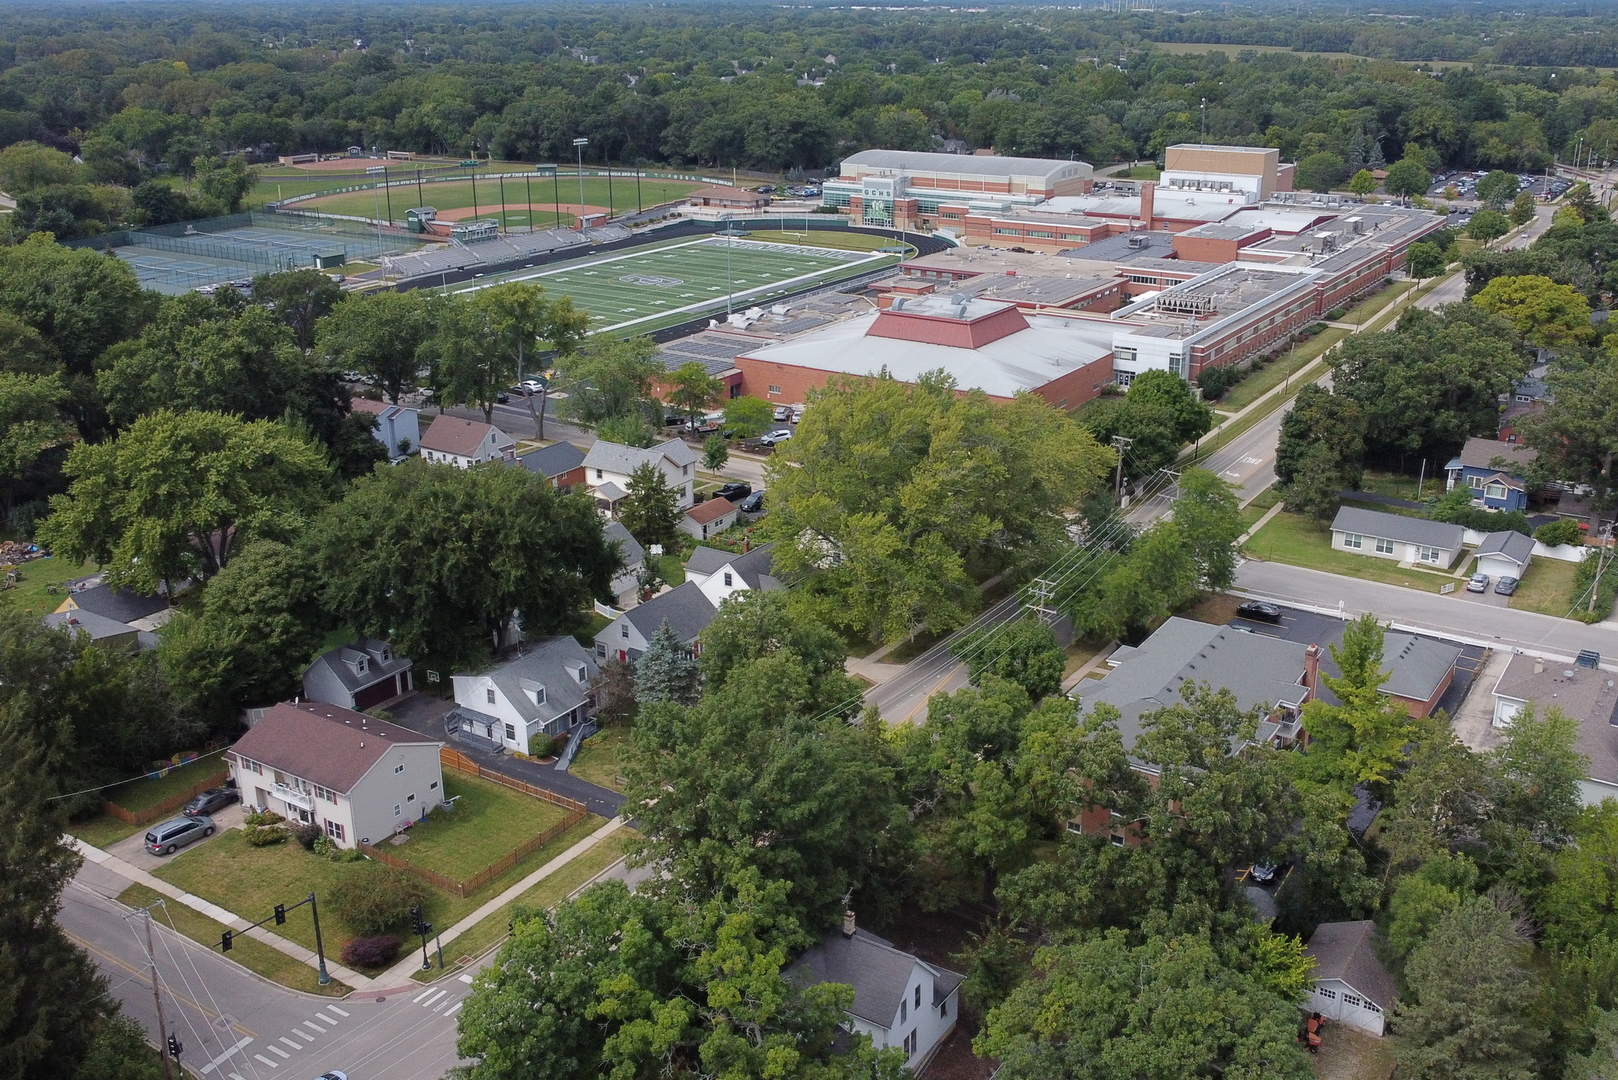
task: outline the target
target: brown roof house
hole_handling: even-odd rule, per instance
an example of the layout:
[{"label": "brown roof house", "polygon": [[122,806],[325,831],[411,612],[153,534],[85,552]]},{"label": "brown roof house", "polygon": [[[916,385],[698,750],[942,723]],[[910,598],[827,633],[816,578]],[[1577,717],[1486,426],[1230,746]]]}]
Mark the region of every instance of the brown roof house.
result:
[{"label": "brown roof house", "polygon": [[714,497],[687,509],[677,525],[678,529],[698,540],[704,540],[729,528],[736,523],[738,511],[736,505],[726,498]]},{"label": "brown roof house", "polygon": [[1581,798],[1586,806],[1598,805],[1604,798],[1618,798],[1618,727],[1614,727],[1615,708],[1618,704],[1618,676],[1598,669],[1518,654],[1513,656],[1492,691],[1494,699],[1493,726],[1498,729],[1511,725],[1524,707],[1531,703],[1538,717],[1554,706],[1579,724],[1575,750],[1588,759],[1587,777],[1581,781]]},{"label": "brown roof house", "polygon": [[489,461],[515,461],[515,440],[493,425],[440,414],[421,438],[420,451],[422,457],[431,462],[449,464],[463,469]]},{"label": "brown roof house", "polygon": [[296,822],[314,823],[339,846],[354,847],[356,843],[377,843],[422,818],[443,802],[443,782],[439,754],[442,743],[401,727],[338,706],[319,703],[280,703],[271,708],[231,749],[226,758],[244,803],[268,808]]},{"label": "brown roof house", "polygon": [[1387,1014],[1394,1006],[1396,982],[1377,958],[1373,946],[1374,923],[1369,920],[1319,924],[1304,952],[1315,960],[1314,986],[1303,1008],[1379,1037],[1385,1035]]}]

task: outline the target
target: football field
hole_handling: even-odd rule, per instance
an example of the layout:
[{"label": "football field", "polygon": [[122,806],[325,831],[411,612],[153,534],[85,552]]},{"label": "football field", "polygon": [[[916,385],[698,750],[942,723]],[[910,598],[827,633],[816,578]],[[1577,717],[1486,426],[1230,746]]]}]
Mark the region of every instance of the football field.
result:
[{"label": "football field", "polygon": [[499,283],[521,281],[543,286],[550,293],[570,295],[575,305],[591,315],[591,333],[625,330],[643,332],[682,321],[698,313],[736,310],[760,305],[814,283],[835,281],[898,262],[897,254],[773,243],[761,240],[706,237],[618,255],[591,258],[540,270],[525,270],[476,281],[450,291],[467,293]]}]

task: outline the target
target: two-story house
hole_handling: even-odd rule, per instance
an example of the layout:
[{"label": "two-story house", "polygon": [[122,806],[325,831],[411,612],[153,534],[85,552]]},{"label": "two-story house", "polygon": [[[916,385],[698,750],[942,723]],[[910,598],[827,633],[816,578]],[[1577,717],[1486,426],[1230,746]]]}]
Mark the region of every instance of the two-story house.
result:
[{"label": "two-story house", "polygon": [[387,449],[390,462],[397,462],[415,453],[421,441],[418,410],[412,407],[395,405],[363,398],[353,398],[351,405],[353,412],[370,414],[376,418],[372,433]]},{"label": "two-story house", "polygon": [[847,912],[842,931],[828,933],[786,970],[786,977],[801,986],[831,983],[853,987],[854,1000],[846,1015],[845,1025],[852,1031],[868,1034],[876,1048],[900,1047],[906,1052],[905,1066],[917,1072],[930,1060],[959,1017],[959,986],[964,976],[927,962],[873,934],[857,928],[853,912]]},{"label": "two-story house", "polygon": [[600,670],[593,655],[571,636],[553,636],[519,644],[514,655],[479,673],[457,673],[452,677],[456,707],[446,718],[446,726],[457,738],[486,749],[503,749],[528,754],[534,738],[568,733],[590,718],[594,704],[590,684]]},{"label": "two-story house", "polygon": [[325,702],[360,711],[372,708],[388,700],[410,692],[413,688],[412,661],[396,653],[387,641],[368,638],[329,651],[316,658],[304,672],[302,680],[305,697],[315,702]]},{"label": "two-story house", "polygon": [[1517,443],[1481,438],[1468,438],[1460,454],[1446,464],[1446,490],[1464,487],[1470,491],[1474,504],[1490,510],[1525,510],[1528,503],[1528,486],[1523,477],[1527,468],[1538,456],[1537,451]]},{"label": "two-story house", "polygon": [[545,477],[563,494],[569,494],[576,486],[585,484],[586,475],[584,467],[585,452],[567,441],[531,451],[516,458],[514,463],[529,471]]},{"label": "two-story house", "polygon": [[644,449],[599,440],[591,446],[584,459],[585,481],[596,493],[605,510],[610,512],[628,491],[630,476],[639,465],[650,463],[662,471],[669,488],[677,493],[677,507],[683,509],[693,505],[696,469],[700,458],[696,451],[681,440],[672,440]]},{"label": "two-story house", "polygon": [[702,546],[695,548],[685,565],[687,583],[695,583],[714,608],[734,592],[750,589],[766,591],[783,588],[784,584],[770,574],[772,562],[771,545],[763,545],[738,553]]},{"label": "two-story house", "polygon": [[421,438],[420,455],[429,462],[448,464],[463,469],[491,461],[514,461],[516,441],[491,424],[439,414]]},{"label": "two-story house", "polygon": [[625,612],[595,636],[595,653],[598,660],[613,659],[633,663],[643,654],[651,638],[666,620],[684,643],[694,648],[699,635],[713,619],[716,607],[695,583],[688,581]]},{"label": "two-story house", "polygon": [[350,848],[359,843],[377,843],[414,821],[421,819],[444,801],[439,751],[443,744],[407,729],[331,704],[311,703],[280,703],[272,707],[226,754],[231,775],[246,804],[265,807],[294,821],[318,825],[337,845]]}]

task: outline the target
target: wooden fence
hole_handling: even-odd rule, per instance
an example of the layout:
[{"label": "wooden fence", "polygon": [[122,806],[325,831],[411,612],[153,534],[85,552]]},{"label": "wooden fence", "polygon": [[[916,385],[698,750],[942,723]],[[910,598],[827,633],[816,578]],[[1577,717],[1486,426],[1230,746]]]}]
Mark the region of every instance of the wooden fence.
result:
[{"label": "wooden fence", "polygon": [[205,777],[180,793],[169,797],[152,806],[139,811],[132,811],[104,799],[102,803],[102,812],[125,823],[138,826],[149,823],[181,807],[194,796],[211,788],[222,786],[229,775],[228,769],[222,765],[220,770]]},{"label": "wooden fence", "polygon": [[583,814],[588,813],[588,807],[581,802],[483,768],[476,762],[446,745],[440,749],[441,764],[445,767],[490,781],[523,793],[568,810]]}]

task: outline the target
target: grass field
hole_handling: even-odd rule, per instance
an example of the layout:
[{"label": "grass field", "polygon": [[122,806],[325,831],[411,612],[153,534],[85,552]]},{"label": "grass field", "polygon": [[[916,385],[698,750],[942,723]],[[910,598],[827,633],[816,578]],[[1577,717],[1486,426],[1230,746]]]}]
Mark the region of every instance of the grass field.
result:
[{"label": "grass field", "polygon": [[[297,208],[344,215],[374,216],[380,196],[385,216],[390,197],[394,220],[403,220],[406,208],[424,203],[441,211],[477,208],[476,217],[499,219],[503,188],[505,202],[512,209],[504,224],[525,227],[531,224],[528,212],[514,209],[529,202],[549,206],[558,200],[565,209],[580,203],[580,186],[577,177],[563,177],[555,184],[536,175],[531,179],[490,179],[442,181],[388,188],[385,193],[369,190],[343,193],[296,204]],[[701,185],[680,181],[641,179],[639,205],[647,208],[679,198]],[[611,205],[615,211],[634,211],[638,205],[635,181],[615,178],[611,185]],[[583,205],[602,208],[608,207],[609,189],[606,178],[586,177],[583,182]],[[544,211],[533,214],[535,228],[546,228],[556,224],[556,217]],[[352,181],[329,182],[305,189],[316,190],[352,185]],[[570,215],[564,209],[562,225],[567,225]]]},{"label": "grass field", "polygon": [[11,604],[30,614],[44,614],[55,610],[67,594],[63,584],[72,579],[94,572],[96,568],[93,564],[76,564],[64,558],[44,558],[27,561],[20,568],[20,579],[14,587],[0,591],[0,605]]},{"label": "grass field", "polygon": [[550,293],[572,296],[575,306],[591,313],[591,333],[631,329],[638,333],[686,319],[699,312],[725,308],[728,295],[737,309],[754,306],[808,285],[843,278],[896,261],[896,255],[840,251],[829,248],[784,245],[758,239],[726,240],[708,237],[559,265],[551,268],[487,277],[451,291],[469,293],[503,281],[523,281],[541,285]]},{"label": "grass field", "polygon": [[1566,618],[1574,601],[1574,581],[1577,568],[1576,564],[1543,557],[1531,558],[1531,563],[1516,591],[1509,599],[1508,607],[1527,610],[1562,618]]},{"label": "grass field", "polygon": [[622,784],[618,781],[623,753],[631,738],[628,728],[610,727],[601,730],[584,740],[569,772],[592,783],[617,791],[622,791]]}]

